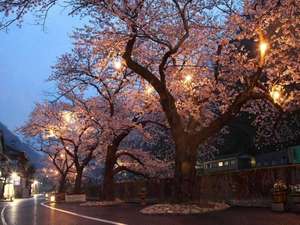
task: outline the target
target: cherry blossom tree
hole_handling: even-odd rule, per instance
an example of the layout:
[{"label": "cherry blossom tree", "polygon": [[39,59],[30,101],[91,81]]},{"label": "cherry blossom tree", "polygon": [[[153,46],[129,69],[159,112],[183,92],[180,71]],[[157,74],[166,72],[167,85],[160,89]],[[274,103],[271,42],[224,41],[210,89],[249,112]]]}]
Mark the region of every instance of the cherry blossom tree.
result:
[{"label": "cherry blossom tree", "polygon": [[[93,108],[89,110],[93,118],[102,126],[101,149],[102,154],[100,162],[104,164],[104,178],[102,192],[105,199],[110,200],[114,198],[114,176],[123,171],[147,177],[151,171],[157,170],[161,171],[170,168],[168,164],[161,160],[156,159],[148,153],[144,152],[140,149],[131,149],[122,150],[121,143],[135,130],[146,135],[142,128],[147,124],[165,127],[158,119],[154,119],[152,113],[146,111],[147,104],[140,102],[145,93],[140,91],[140,85],[136,76],[126,69],[122,63],[121,59],[117,57],[114,62],[103,62],[101,55],[95,55],[90,45],[84,44],[76,47],[70,54],[66,54],[61,57],[54,68],[54,72],[50,80],[57,82],[60,95],[68,95],[73,92],[73,95],[95,95],[90,100],[93,104]],[[87,101],[79,101],[84,107]],[[125,161],[135,161],[135,163],[125,163]],[[137,155],[141,156],[144,160],[140,159]],[[122,158],[122,165],[119,163]],[[135,166],[138,163],[141,167]]]},{"label": "cherry blossom tree", "polygon": [[[109,63],[116,59],[120,60],[118,65],[122,65],[131,73],[139,76],[140,84],[148,95],[144,100],[157,110],[158,102],[165,115],[175,143],[175,169],[176,191],[178,199],[189,198],[195,175],[195,165],[199,146],[203,145],[213,136],[222,130],[226,124],[242,110],[263,114],[265,109],[271,107],[281,112],[294,111],[299,105],[299,21],[299,2],[292,0],[240,1],[223,0],[218,1],[168,0],[140,0],[124,1],[104,0],[96,2],[74,0],[70,2],[72,13],[78,12],[91,17],[94,22],[78,35],[77,46],[84,42],[93,46],[93,54],[98,56],[99,70],[105,69]],[[1,1],[0,10],[7,13],[14,13],[17,20],[28,10],[35,9],[46,10],[57,1]],[[9,24],[8,20],[4,25]]]},{"label": "cherry blossom tree", "polygon": [[41,149],[49,156],[57,170],[61,175],[61,181],[64,182],[67,174],[74,164],[75,170],[75,178],[74,193],[81,193],[82,179],[84,170],[95,156],[100,141],[101,131],[94,125],[92,121],[85,117],[83,113],[77,108],[69,104],[61,102],[56,103],[50,103],[38,104],[32,113],[30,118],[26,125],[22,129],[24,134],[25,134],[29,137],[35,137],[40,136],[48,142],[47,148]]},{"label": "cherry blossom tree", "polygon": [[66,190],[66,185],[68,178],[74,174],[75,174],[73,169],[74,165],[74,161],[70,160],[68,155],[62,147],[63,146],[57,146],[56,144],[52,143],[50,146],[44,147],[40,150],[43,152],[47,154],[48,156],[48,164],[47,162],[45,168],[42,169],[42,173],[46,176],[50,176],[54,181],[59,175],[58,182],[58,187],[57,189],[58,193],[64,193]]},{"label": "cherry blossom tree", "polygon": [[[146,92],[151,95],[146,101],[152,101],[154,107],[158,107],[155,103],[159,102],[169,124],[176,147],[175,166],[176,191],[179,199],[189,197],[196,172],[195,167],[198,147],[223,129],[224,126],[251,102],[250,110],[256,112],[255,102],[258,100],[281,111],[286,107],[279,100],[274,87],[275,82],[274,77],[280,76],[277,71],[287,70],[285,65],[274,62],[280,58],[285,60],[290,51],[295,51],[295,45],[291,46],[288,42],[295,41],[295,37],[290,36],[286,42],[277,37],[267,37],[269,23],[275,18],[282,19],[287,17],[284,6],[279,13],[273,1],[257,10],[253,9],[253,4],[245,5],[242,11],[222,4],[217,8],[204,1],[169,1],[132,1],[104,1],[93,7],[96,26],[87,28],[78,39],[79,43],[88,37],[87,42],[92,44],[97,54],[103,57],[102,62],[112,61],[121,55],[127,68],[139,76],[142,80],[148,82],[143,84]],[[226,24],[213,20],[214,10],[207,14],[211,9],[223,11]],[[252,40],[256,49],[253,58],[242,43],[246,40]],[[295,74],[290,81],[297,82],[298,76],[292,71],[298,68],[294,60],[290,60],[292,70],[288,75]],[[296,8],[291,5],[290,18],[294,18]],[[288,26],[278,26],[290,35]],[[294,104],[292,99],[286,99],[289,104]],[[250,19],[243,14],[249,13]],[[91,29],[99,27],[97,31]],[[268,12],[273,14],[268,16]],[[269,19],[262,20],[265,17]]]}]

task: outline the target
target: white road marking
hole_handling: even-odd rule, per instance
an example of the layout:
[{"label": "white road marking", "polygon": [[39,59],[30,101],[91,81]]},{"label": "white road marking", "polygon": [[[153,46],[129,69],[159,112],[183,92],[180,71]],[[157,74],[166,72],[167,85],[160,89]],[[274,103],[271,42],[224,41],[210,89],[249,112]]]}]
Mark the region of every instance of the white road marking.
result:
[{"label": "white road marking", "polygon": [[3,207],[3,209],[1,211],[1,219],[2,225],[8,225],[5,219],[4,213],[6,208],[8,207],[7,206]]},{"label": "white road marking", "polygon": [[[64,213],[72,215],[83,218],[91,220],[100,222],[109,224],[118,225],[126,225],[128,224],[121,223],[115,222],[117,221],[112,221],[98,218],[94,217],[87,216],[85,215],[79,214],[69,211],[53,207],[50,206],[43,203],[41,203],[42,206]],[[2,225],[6,225],[8,224],[4,224]]]}]

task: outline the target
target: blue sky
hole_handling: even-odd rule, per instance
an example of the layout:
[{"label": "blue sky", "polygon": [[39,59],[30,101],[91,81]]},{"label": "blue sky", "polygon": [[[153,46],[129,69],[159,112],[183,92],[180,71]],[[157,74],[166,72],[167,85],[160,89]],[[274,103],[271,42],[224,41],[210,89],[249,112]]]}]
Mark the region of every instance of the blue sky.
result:
[{"label": "blue sky", "polygon": [[59,9],[52,9],[46,21],[45,31],[41,26],[34,25],[34,20],[32,16],[27,16],[21,28],[15,25],[10,27],[8,31],[0,31],[0,122],[4,123],[9,129],[13,130],[20,126],[26,121],[36,102],[41,101],[46,98],[46,92],[53,91],[53,85],[46,81],[51,72],[51,66],[55,64],[57,57],[65,52],[70,50],[72,46],[72,41],[69,37],[75,27],[80,27],[81,23],[79,19],[67,16],[67,12],[63,12]]}]

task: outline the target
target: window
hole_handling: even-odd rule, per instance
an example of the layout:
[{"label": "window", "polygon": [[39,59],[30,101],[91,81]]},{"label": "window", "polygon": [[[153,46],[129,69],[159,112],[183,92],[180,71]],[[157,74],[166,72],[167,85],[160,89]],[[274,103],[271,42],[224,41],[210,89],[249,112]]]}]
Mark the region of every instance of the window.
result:
[{"label": "window", "polygon": [[219,167],[222,167],[223,166],[223,162],[221,160],[218,164]]},{"label": "window", "polygon": [[229,161],[225,161],[224,164],[224,166],[228,166],[229,165]]}]

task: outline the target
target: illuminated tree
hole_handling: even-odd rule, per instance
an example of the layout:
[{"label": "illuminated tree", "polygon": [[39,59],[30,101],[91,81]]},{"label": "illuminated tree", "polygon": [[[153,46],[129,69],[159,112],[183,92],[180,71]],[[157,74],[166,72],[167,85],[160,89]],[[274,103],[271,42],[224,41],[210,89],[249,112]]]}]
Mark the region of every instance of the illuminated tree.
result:
[{"label": "illuminated tree", "polygon": [[[79,45],[85,42],[94,46],[94,54],[102,58],[100,67],[105,68],[105,62],[111,62],[122,56],[124,66],[142,79],[141,83],[148,96],[144,100],[156,110],[159,102],[169,124],[176,147],[175,166],[176,192],[179,199],[188,198],[192,192],[198,148],[223,129],[225,125],[243,110],[247,110],[253,113],[264,114],[264,108],[271,107],[279,111],[291,109],[296,100],[297,91],[293,90],[294,98],[290,98],[283,104],[277,90],[273,88],[283,72],[289,74],[289,82],[283,78],[284,82],[294,83],[299,79],[297,61],[299,57],[294,43],[297,39],[290,30],[290,26],[278,24],[277,30],[282,29],[281,33],[286,35],[286,39],[279,36],[268,34],[270,22],[293,17],[297,16],[295,5],[290,4],[291,10],[287,13],[284,6],[277,6],[271,1],[256,11],[251,4],[245,5],[240,15],[237,7],[230,8],[225,5],[215,6],[203,1],[174,1],[167,2],[161,1],[132,1],[128,2],[104,1],[92,8],[100,14],[93,14],[96,23],[77,36]],[[215,13],[223,14],[226,24],[212,19]],[[250,40],[254,45],[254,57],[243,42]],[[260,104],[265,105],[261,110],[256,106]],[[278,63],[279,59],[283,61],[289,61],[284,64]],[[295,58],[287,57],[293,52]],[[249,13],[249,19],[243,13]],[[266,12],[272,12],[271,16]]]},{"label": "illuminated tree", "polygon": [[68,179],[68,177],[72,176],[74,173],[74,169],[72,172],[72,170],[74,166],[74,161],[70,160],[68,155],[65,151],[64,149],[59,149],[63,147],[61,146],[56,146],[55,144],[51,144],[51,146],[47,147],[43,147],[42,151],[46,153],[48,156],[49,161],[51,162],[51,166],[47,163],[45,168],[42,169],[42,174],[43,172],[44,176],[50,177],[55,180],[55,178],[59,176],[58,181],[58,187],[57,189],[58,193],[62,193],[66,191],[66,183]]},{"label": "illuminated tree", "polygon": [[41,137],[44,139],[43,143],[47,142],[47,145],[40,149],[48,155],[56,169],[61,175],[61,179],[62,185],[59,191],[63,190],[66,177],[73,165],[75,168],[75,178],[74,193],[81,193],[81,188],[82,178],[84,170],[95,156],[100,140],[101,135],[101,130],[97,129],[93,122],[84,116],[82,112],[69,104],[60,102],[51,104],[50,103],[38,104],[32,113],[30,118],[26,125],[22,129],[23,133],[28,137]]},{"label": "illuminated tree", "polygon": [[[104,0],[95,2],[74,0],[69,3],[73,13],[82,13],[91,17],[94,22],[77,35],[77,45],[88,44],[93,46],[93,54],[98,58],[100,71],[113,61],[118,60],[117,69],[122,66],[140,78],[140,84],[148,95],[144,100],[157,112],[159,104],[167,119],[175,144],[175,168],[176,192],[179,199],[189,198],[192,192],[198,148],[223,129],[226,124],[242,110],[260,114],[268,117],[268,113],[264,113],[266,109],[275,107],[278,112],[295,110],[299,105],[299,36],[299,2],[291,0],[266,0],[261,4],[257,1],[233,1],[229,0],[215,1],[171,0],[137,1]],[[27,10],[36,9],[47,10],[55,1],[1,1],[0,11],[14,14],[18,20]],[[244,43],[250,41],[254,47],[254,56],[252,53]],[[282,99],[281,88],[288,94]]]},{"label": "illuminated tree", "polygon": [[[129,172],[138,175],[147,177],[154,174],[154,171],[166,171],[171,165],[161,160],[156,159],[149,153],[140,150],[127,148],[126,151],[122,150],[121,143],[135,131],[139,131],[141,134],[150,135],[142,129],[147,125],[166,127],[160,120],[159,112],[154,117],[153,113],[146,111],[147,104],[141,101],[146,94],[139,86],[139,82],[136,77],[126,68],[120,58],[117,57],[112,61],[103,62],[101,55],[94,55],[91,46],[86,44],[73,49],[72,53],[63,55],[54,68],[54,72],[50,79],[56,82],[59,89],[60,95],[71,95],[74,100],[77,96],[94,93],[94,97],[91,97],[88,102],[90,116],[100,125],[102,130],[101,139],[101,152],[99,162],[104,164],[103,198],[110,200],[114,198],[114,176],[123,171]],[[81,104],[86,110],[87,104],[86,100],[80,100],[79,104]],[[143,158],[139,159],[138,155]],[[122,163],[120,166],[120,159]],[[140,167],[136,166],[138,163]]]}]

